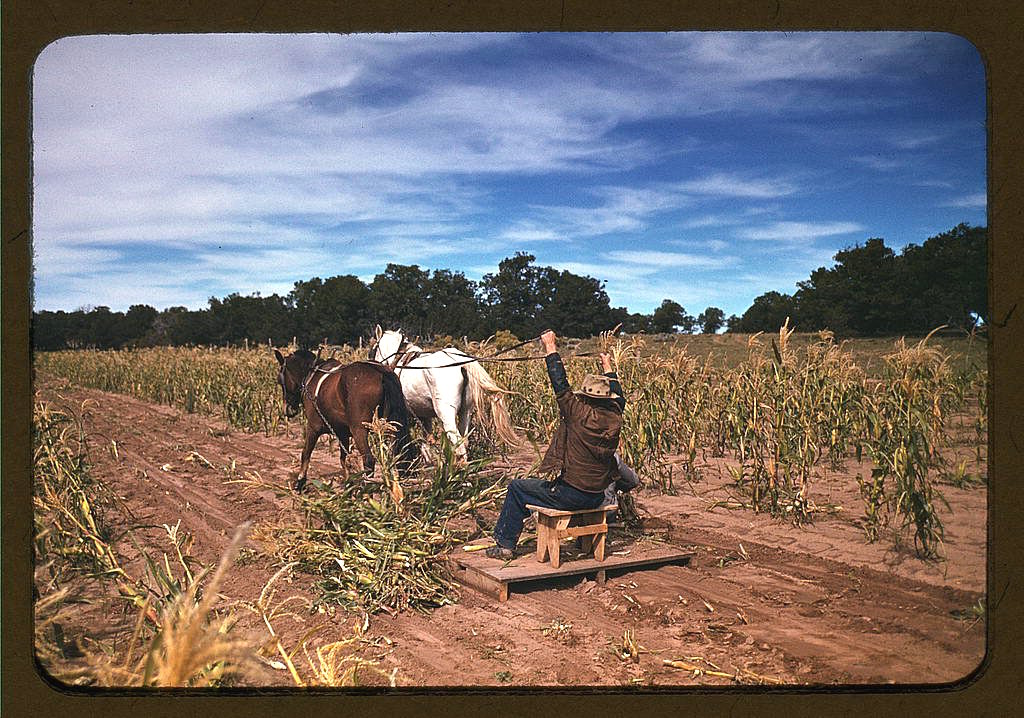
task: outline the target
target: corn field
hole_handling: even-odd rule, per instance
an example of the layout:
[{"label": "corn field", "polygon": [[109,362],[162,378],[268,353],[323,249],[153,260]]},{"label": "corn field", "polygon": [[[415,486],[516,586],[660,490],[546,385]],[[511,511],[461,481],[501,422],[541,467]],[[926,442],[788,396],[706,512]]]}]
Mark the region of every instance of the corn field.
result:
[{"label": "corn field", "polygon": [[[905,529],[911,531],[916,549],[924,557],[938,557],[942,538],[940,478],[950,473],[941,458],[951,417],[971,416],[980,461],[987,441],[987,376],[983,364],[962,343],[943,349],[944,338],[929,337],[916,343],[867,341],[872,351],[857,350],[857,343],[837,343],[829,332],[798,336],[786,325],[776,334],[715,338],[693,354],[682,342],[658,342],[656,337],[606,335],[562,350],[570,382],[577,386],[585,373],[599,371],[596,358],[574,356],[603,349],[612,355],[628,398],[620,447],[624,459],[641,473],[650,489],[677,492],[681,482],[698,479],[708,457],[725,458],[733,484],[748,508],[798,524],[812,520],[817,510],[815,485],[852,458],[865,467],[857,480],[863,503],[862,525],[868,541],[875,541],[890,527],[896,537]],[[222,417],[234,427],[270,435],[282,431],[285,423],[276,378],[276,365],[269,347],[250,349],[153,349],[40,353],[35,368],[75,383]],[[512,420],[539,456],[557,424],[558,414],[542,360],[485,364],[497,381],[512,392],[506,399]],[[343,535],[355,531],[336,505],[309,506],[320,522]],[[518,340],[505,332],[490,343],[468,343],[464,349],[482,357]],[[346,362],[362,357],[362,353],[348,346],[323,350]],[[406,540],[398,527],[381,542]],[[363,496],[345,496],[346,507],[366,502]],[[296,556],[296,560],[323,564],[324,557]],[[352,586],[333,587],[336,596],[348,596]],[[528,347],[518,350],[520,357],[538,350]]]},{"label": "corn field", "polygon": [[[289,614],[301,596],[276,601],[274,584],[281,572],[271,578],[258,601],[247,608],[262,619],[273,641],[261,645],[235,634],[238,611],[222,608],[219,587],[236,558],[250,527],[240,527],[215,567],[202,567],[191,553],[193,538],[177,525],[164,525],[170,550],[157,557],[140,547],[145,572],[132,575],[125,568],[116,543],[126,538],[139,549],[131,522],[110,487],[90,474],[89,441],[83,418],[89,407],[58,407],[43,401],[33,406],[33,502],[35,567],[34,644],[36,659],[56,679],[73,686],[222,687],[251,665],[272,645],[287,659],[296,685],[345,686],[359,685],[364,675],[378,675],[395,686],[395,671],[385,674],[374,661],[356,655],[365,639],[358,628],[352,636],[311,648],[310,632],[288,651],[274,631],[274,622]],[[70,643],[61,629],[76,606],[112,602],[136,614],[131,630],[100,632],[102,637],[83,636]],[[309,667],[297,666],[289,659],[301,648]],[[96,584],[113,586],[112,594],[96,589]],[[112,526],[121,527],[122,535],[114,536]]]}]

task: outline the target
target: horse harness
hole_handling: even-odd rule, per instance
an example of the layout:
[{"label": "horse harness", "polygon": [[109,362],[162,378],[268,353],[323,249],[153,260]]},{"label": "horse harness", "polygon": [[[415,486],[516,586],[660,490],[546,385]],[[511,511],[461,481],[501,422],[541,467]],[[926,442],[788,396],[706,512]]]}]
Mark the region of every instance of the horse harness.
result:
[{"label": "horse harness", "polygon": [[[318,394],[322,385],[330,375],[334,374],[344,368],[344,365],[339,364],[329,369],[314,366],[312,370],[303,381],[302,388],[303,393],[312,403],[324,425],[341,441],[341,438],[330,422],[326,418],[320,409],[318,399]],[[323,374],[316,383],[312,396],[309,395],[309,384],[314,374],[319,373]]]},{"label": "horse harness", "polygon": [[[405,351],[411,342],[403,335],[401,341],[397,349],[390,355],[378,360],[371,360],[390,367],[394,370],[399,369],[422,370],[441,369],[461,366],[475,362],[518,362],[544,359],[544,356],[524,356],[502,357],[501,355],[531,343],[539,338],[539,336],[522,341],[486,357],[478,357],[459,350],[466,358],[446,364],[435,366],[411,366],[411,362],[426,353],[420,350]],[[597,352],[574,353],[572,357],[589,357],[598,356]],[[389,363],[392,359],[396,360],[394,364]]]}]

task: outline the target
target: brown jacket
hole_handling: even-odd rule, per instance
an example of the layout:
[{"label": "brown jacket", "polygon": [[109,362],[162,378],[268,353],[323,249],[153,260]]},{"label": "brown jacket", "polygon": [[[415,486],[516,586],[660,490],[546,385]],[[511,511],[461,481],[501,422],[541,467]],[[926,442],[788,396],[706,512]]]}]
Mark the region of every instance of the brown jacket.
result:
[{"label": "brown jacket", "polygon": [[617,449],[622,423],[622,401],[594,401],[579,397],[570,390],[561,361],[557,354],[548,356],[548,369],[560,411],[560,422],[539,468],[539,472],[557,474],[568,484],[582,491],[601,492],[618,478],[617,466],[614,454]]}]

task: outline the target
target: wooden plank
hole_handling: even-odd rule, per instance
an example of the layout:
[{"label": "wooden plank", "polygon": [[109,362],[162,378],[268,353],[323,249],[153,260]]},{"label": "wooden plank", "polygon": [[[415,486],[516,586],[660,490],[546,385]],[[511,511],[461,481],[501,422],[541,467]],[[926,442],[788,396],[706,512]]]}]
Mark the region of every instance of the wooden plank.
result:
[{"label": "wooden plank", "polygon": [[548,563],[538,563],[533,552],[517,557],[510,562],[503,562],[473,553],[456,551],[450,559],[460,566],[471,569],[486,576],[494,581],[508,583],[559,576],[566,576],[599,571],[611,571],[667,563],[688,561],[695,554],[670,547],[646,548],[626,556],[610,554],[602,562],[590,557],[567,561],[557,568]]},{"label": "wooden plank", "polygon": [[619,507],[615,504],[609,504],[595,509],[571,511],[565,510],[559,510],[528,504],[525,507],[530,510],[551,517],[578,516],[595,513],[616,511]]},{"label": "wooden plank", "polygon": [[559,538],[567,538],[607,533],[607,524],[591,524],[577,527],[570,526],[559,531]]},{"label": "wooden plank", "polygon": [[458,566],[454,572],[455,576],[458,581],[483,593],[491,595],[503,602],[507,600],[508,592],[508,582],[497,580],[485,573],[468,567]]}]

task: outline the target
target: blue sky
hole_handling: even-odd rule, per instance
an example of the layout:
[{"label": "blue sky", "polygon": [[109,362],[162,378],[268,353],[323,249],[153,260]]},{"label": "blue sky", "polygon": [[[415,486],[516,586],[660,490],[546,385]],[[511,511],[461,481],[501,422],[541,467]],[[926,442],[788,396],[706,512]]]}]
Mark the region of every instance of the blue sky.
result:
[{"label": "blue sky", "polygon": [[132,305],[204,307],[211,295],[287,293],[297,280],[353,273],[368,282],[390,262],[457,270],[476,280],[517,251],[534,253],[538,263],[604,279],[612,304],[647,313],[669,297],[695,315],[709,305],[740,315],[756,296],[770,290],[788,292],[840,249],[879,236],[897,250],[963,223],[986,224],[985,70],[977,50],[963,38],[941,33],[687,33],[299,35],[144,35],[67,37],[47,47],[36,61],[33,82],[33,220],[35,309],[71,309],[102,304],[121,311]]}]

